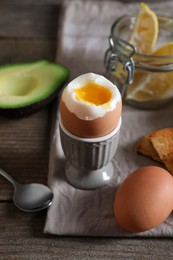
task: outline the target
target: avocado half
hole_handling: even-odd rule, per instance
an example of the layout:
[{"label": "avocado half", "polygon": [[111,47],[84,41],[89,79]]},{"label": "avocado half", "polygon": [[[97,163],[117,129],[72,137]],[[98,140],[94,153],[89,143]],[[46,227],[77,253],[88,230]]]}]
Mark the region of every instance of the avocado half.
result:
[{"label": "avocado half", "polygon": [[62,65],[55,63],[43,60],[30,63],[23,63],[6,65],[0,67],[0,110],[1,114],[5,116],[18,118],[28,116],[39,110],[52,101],[56,96],[60,88],[66,81],[69,75],[69,70]]}]

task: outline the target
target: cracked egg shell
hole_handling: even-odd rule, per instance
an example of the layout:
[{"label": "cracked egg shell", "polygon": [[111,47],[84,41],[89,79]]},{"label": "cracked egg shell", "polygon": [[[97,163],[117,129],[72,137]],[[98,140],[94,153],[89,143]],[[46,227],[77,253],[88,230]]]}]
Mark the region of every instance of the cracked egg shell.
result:
[{"label": "cracked egg shell", "polygon": [[64,89],[62,95],[60,99],[60,113],[62,122],[64,126],[68,131],[77,136],[84,138],[97,138],[106,135],[112,131],[117,125],[121,115],[122,107],[122,101],[120,93],[117,87],[107,79],[100,75],[92,73],[88,73],[80,76],[71,81]]}]

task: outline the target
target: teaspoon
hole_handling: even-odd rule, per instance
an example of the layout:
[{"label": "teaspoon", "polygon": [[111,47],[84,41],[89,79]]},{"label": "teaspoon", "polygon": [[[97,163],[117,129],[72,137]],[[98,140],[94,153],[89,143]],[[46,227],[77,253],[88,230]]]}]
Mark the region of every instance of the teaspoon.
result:
[{"label": "teaspoon", "polygon": [[25,184],[21,184],[16,181],[7,173],[4,170],[0,169],[0,175],[1,175],[9,181],[13,185],[15,190],[14,191],[13,199],[15,206],[21,210],[28,212],[33,212],[42,210],[48,207],[52,204],[53,196],[53,192],[46,186],[42,184],[36,183]]}]

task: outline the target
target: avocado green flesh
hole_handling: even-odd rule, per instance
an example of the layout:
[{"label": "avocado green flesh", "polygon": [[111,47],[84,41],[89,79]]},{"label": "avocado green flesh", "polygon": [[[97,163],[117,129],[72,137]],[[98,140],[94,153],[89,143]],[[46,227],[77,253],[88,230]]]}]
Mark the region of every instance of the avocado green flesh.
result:
[{"label": "avocado green flesh", "polygon": [[23,107],[37,103],[47,98],[57,90],[63,83],[67,79],[69,72],[64,66],[46,61],[39,61],[37,62],[5,66],[0,68],[0,109],[13,109]]}]

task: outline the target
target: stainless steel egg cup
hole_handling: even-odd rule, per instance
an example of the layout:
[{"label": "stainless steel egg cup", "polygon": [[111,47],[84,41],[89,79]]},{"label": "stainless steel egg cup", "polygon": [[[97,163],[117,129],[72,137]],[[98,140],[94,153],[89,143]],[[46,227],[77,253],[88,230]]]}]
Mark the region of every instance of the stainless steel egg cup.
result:
[{"label": "stainless steel egg cup", "polygon": [[64,127],[60,117],[60,125],[59,123],[60,131],[60,135],[62,147],[67,161],[65,169],[65,173],[68,181],[73,186],[77,188],[86,190],[89,189],[96,189],[101,187],[110,182],[114,169],[112,162],[111,162],[115,154],[117,149],[121,124],[121,117],[116,128],[110,133],[102,137],[96,138],[81,138],[72,134]]}]

